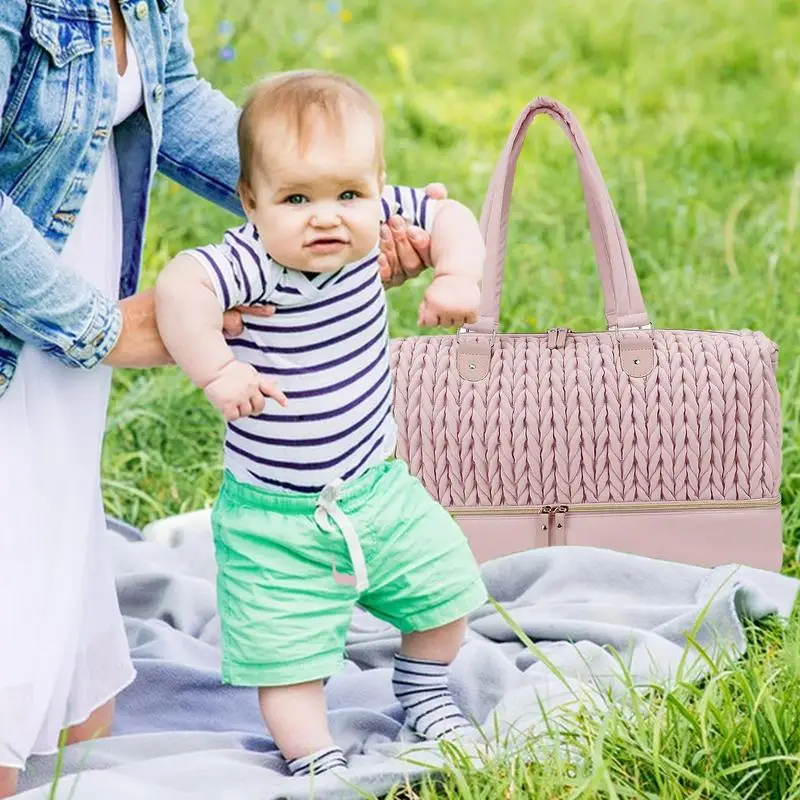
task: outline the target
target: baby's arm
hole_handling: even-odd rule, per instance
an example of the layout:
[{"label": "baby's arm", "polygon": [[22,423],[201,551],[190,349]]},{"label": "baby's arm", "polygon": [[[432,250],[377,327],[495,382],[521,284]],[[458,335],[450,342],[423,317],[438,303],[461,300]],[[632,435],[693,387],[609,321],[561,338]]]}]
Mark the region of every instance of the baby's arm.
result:
[{"label": "baby's arm", "polygon": [[212,404],[220,410],[228,421],[244,416],[261,413],[265,404],[265,397],[272,397],[285,407],[287,398],[272,382],[261,376],[253,366],[237,361],[222,332],[223,310],[205,269],[193,256],[182,253],[170,262],[159,275],[156,286],[156,314],[160,334],[169,353],[194,384],[202,388]]},{"label": "baby's arm", "polygon": [[385,187],[382,198],[384,220],[397,212],[411,223],[424,229],[431,235],[431,258],[435,272],[433,281],[426,291],[419,313],[419,324],[429,326],[455,326],[476,322],[480,299],[480,288],[485,256],[485,247],[478,223],[471,211],[462,204],[450,199],[439,201],[433,200],[420,189],[390,185]]},{"label": "baby's arm", "polygon": [[485,247],[478,223],[471,211],[456,201],[448,199],[439,204],[431,235],[431,255],[435,272],[434,279],[426,291],[419,311],[419,324],[429,326],[457,326],[476,322],[480,299],[480,289],[485,257]]}]

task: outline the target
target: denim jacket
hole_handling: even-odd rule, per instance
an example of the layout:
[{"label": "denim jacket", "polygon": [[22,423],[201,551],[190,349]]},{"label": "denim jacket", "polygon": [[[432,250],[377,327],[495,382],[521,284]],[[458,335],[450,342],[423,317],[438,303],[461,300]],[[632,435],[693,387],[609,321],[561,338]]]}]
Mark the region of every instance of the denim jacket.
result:
[{"label": "denim jacket", "polygon": [[[116,343],[122,319],[115,298],[108,298],[59,263],[59,255],[73,227],[110,132],[116,89],[116,61],[108,0],[0,0],[0,244],[0,397],[10,384],[23,343],[32,344],[73,367],[90,368],[103,359]],[[131,295],[137,287],[150,184],[156,169],[226,209],[243,214],[234,187],[239,174],[236,137],[237,107],[198,77],[188,36],[183,0],[109,0],[120,3],[130,39],[139,59],[144,87],[144,106],[114,130],[119,166],[123,222],[123,254],[120,297]]]}]

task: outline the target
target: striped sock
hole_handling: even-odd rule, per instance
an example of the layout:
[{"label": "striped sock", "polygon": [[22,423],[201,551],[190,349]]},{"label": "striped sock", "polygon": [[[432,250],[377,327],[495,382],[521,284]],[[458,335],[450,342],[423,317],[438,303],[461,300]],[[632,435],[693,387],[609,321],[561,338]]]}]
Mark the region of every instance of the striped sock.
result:
[{"label": "striped sock", "polygon": [[395,656],[392,682],[394,694],[405,710],[407,725],[425,739],[439,739],[457,733],[466,733],[474,730],[455,704],[448,687],[448,665],[441,662],[417,659],[399,654]]},{"label": "striped sock", "polygon": [[295,758],[287,762],[289,770],[293,776],[307,776],[313,774],[318,775],[338,768],[345,769],[347,765],[343,751],[337,745],[322,749],[304,757]]}]

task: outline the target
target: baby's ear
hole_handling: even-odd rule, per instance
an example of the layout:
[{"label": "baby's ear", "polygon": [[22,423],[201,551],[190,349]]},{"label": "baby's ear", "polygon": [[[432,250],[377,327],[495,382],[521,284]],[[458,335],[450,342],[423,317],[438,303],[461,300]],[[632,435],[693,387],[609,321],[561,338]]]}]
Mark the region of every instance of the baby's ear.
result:
[{"label": "baby's ear", "polygon": [[237,184],[237,188],[240,200],[244,210],[248,217],[250,217],[254,211],[256,205],[255,196],[249,184],[240,179]]}]

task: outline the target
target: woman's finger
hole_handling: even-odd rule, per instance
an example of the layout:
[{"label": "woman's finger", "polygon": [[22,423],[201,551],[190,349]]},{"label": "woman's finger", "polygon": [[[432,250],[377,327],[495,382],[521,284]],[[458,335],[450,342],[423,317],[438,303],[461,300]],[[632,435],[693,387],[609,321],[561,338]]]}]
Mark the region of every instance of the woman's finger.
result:
[{"label": "woman's finger", "polygon": [[387,224],[382,224],[380,228],[380,245],[381,253],[379,257],[380,275],[382,281],[389,286],[394,286],[402,283],[402,279],[398,280],[400,268],[394,241],[391,231]]},{"label": "woman's finger", "polygon": [[225,336],[234,337],[239,335],[243,329],[242,315],[238,310],[232,309],[223,313],[223,333]]},{"label": "woman's finger", "polygon": [[408,236],[408,227],[406,222],[402,217],[393,216],[390,221],[390,227],[397,255],[400,276],[404,279],[416,277],[424,269],[424,264]]},{"label": "woman's finger", "polygon": [[408,231],[409,241],[419,261],[419,268],[416,274],[420,273],[424,267],[432,264],[431,249],[431,238],[429,234],[421,228],[415,226],[411,226]]},{"label": "woman's finger", "polygon": [[268,317],[273,315],[276,309],[274,305],[267,304],[268,305],[237,306],[234,310],[242,314],[247,314],[255,316],[259,316]]},{"label": "woman's finger", "polygon": [[274,315],[276,308],[272,305],[262,305],[258,306],[238,306],[223,313],[223,332],[225,336],[234,337],[240,335],[244,329],[243,314],[247,314],[256,316],[267,317]]},{"label": "woman's finger", "polygon": [[385,286],[391,286],[392,269],[385,254],[381,253],[378,257],[378,262],[379,272],[381,280]]}]

